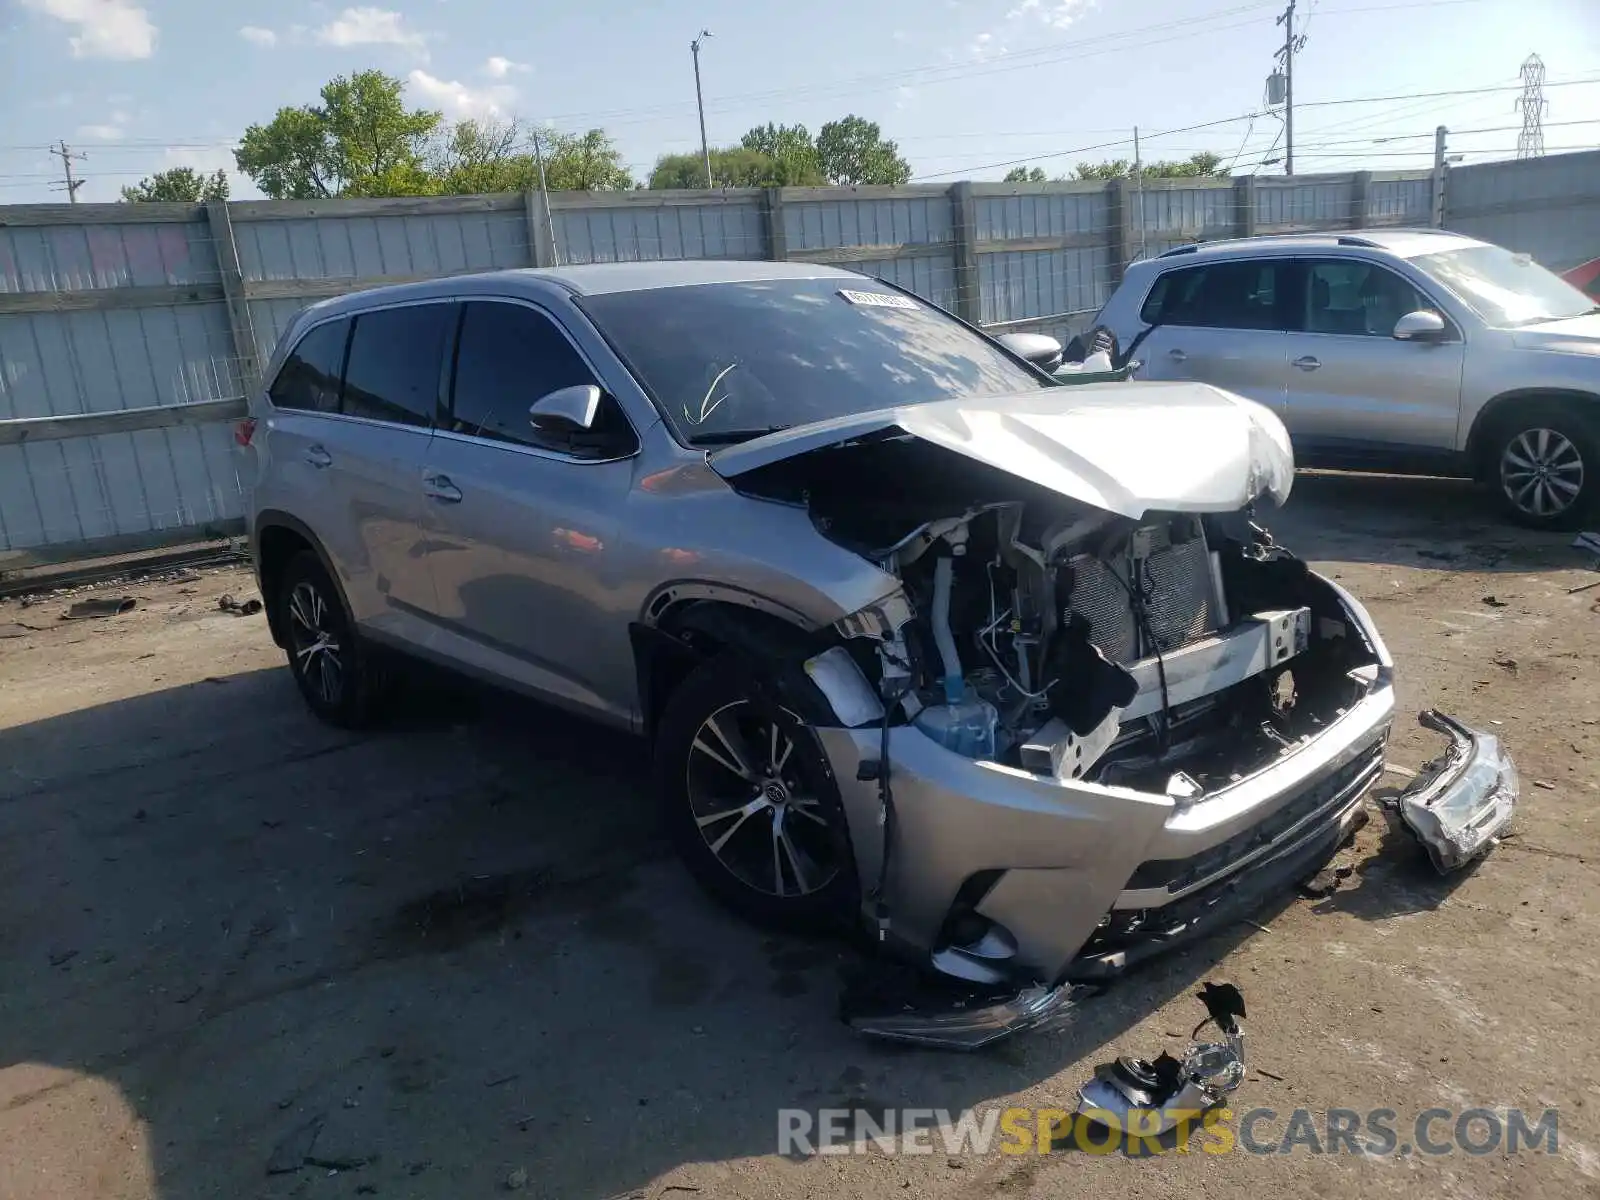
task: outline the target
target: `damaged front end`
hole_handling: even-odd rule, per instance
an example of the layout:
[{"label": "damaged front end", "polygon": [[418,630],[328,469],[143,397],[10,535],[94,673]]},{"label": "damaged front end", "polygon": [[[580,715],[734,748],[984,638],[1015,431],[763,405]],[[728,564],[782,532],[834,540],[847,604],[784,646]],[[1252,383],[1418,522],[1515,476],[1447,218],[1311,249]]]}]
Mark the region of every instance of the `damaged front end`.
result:
[{"label": "damaged front end", "polygon": [[[921,1044],[969,1049],[1069,1012],[1085,985],[1107,982],[1140,960],[1212,930],[1317,870],[1363,819],[1362,798],[1379,775],[1394,711],[1393,662],[1361,604],[1272,541],[1254,513],[1287,497],[1293,460],[1275,417],[1222,393],[1163,392],[1143,423],[1125,410],[1151,394],[1086,384],[1072,409],[982,411],[927,405],[840,435],[802,432],[786,447],[762,438],[711,460],[744,494],[805,507],[817,531],[871,563],[895,583],[878,602],[835,622],[835,644],[807,660],[805,671],[837,719],[816,731],[840,788],[867,918],[883,944],[943,986],[847,1001],[847,1020],[866,1033]],[[1449,815],[1462,809],[1448,782],[1424,804],[1442,847]],[[1485,772],[1477,749],[1451,777],[1469,794]]]},{"label": "damaged front end", "polygon": [[1489,851],[1510,824],[1519,792],[1517,770],[1497,737],[1476,731],[1433,709],[1419,714],[1422,726],[1448,736],[1451,742],[1444,753],[1424,766],[1413,783],[1400,794],[1395,805],[1404,824],[1420,841],[1436,869],[1443,875],[1458,870]]}]

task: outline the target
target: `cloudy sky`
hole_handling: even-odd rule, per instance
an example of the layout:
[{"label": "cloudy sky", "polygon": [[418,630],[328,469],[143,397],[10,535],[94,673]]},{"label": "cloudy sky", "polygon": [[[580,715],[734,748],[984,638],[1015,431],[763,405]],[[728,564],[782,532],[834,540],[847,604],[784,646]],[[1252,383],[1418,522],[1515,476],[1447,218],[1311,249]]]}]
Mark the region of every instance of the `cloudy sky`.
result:
[{"label": "cloudy sky", "polygon": [[[530,0],[390,0],[357,6],[273,0],[4,0],[0,22],[0,203],[59,201],[60,164],[46,149],[60,138],[81,154],[82,200],[115,200],[119,187],[165,166],[232,167],[231,148],[244,126],[313,99],[330,76],[374,66],[406,79],[409,101],[455,116],[517,116],[575,130],[601,125],[616,137],[636,175],[646,174],[657,153],[698,147],[689,42],[702,27],[712,31],[701,58],[713,144],[768,120],[819,125],[852,110],[877,121],[898,141],[920,179],[997,178],[1016,161],[1064,174],[1079,160],[1130,156],[1136,124],[1147,160],[1212,149],[1243,170],[1280,171],[1281,122],[1272,114],[1255,117],[1282,32],[1274,23],[1279,4],[1226,0],[815,0],[785,4],[727,0],[590,0],[585,4]],[[1514,153],[1518,67],[1536,51],[1547,66],[1547,149],[1600,147],[1600,0],[1300,0],[1298,19],[1308,37],[1296,69],[1298,172],[1427,166],[1437,124],[1451,126],[1450,148],[1472,162]],[[236,198],[258,194],[239,177]]]}]

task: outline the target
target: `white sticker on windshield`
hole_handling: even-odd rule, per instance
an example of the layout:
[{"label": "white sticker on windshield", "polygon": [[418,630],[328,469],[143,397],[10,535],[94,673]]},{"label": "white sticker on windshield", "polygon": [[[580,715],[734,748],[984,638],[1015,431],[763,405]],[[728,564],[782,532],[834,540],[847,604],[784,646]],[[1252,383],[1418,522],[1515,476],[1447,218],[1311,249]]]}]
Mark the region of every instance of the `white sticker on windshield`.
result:
[{"label": "white sticker on windshield", "polygon": [[902,309],[916,309],[916,304],[907,297],[896,294],[867,292],[841,289],[839,295],[847,301],[856,305]]}]

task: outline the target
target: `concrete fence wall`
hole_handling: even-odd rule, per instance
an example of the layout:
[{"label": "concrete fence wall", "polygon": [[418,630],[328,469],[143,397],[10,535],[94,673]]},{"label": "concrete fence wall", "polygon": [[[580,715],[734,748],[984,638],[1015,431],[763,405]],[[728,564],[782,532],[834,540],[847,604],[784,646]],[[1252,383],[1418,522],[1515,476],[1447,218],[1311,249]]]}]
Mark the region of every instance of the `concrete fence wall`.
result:
[{"label": "concrete fence wall", "polygon": [[1186,242],[1272,231],[1431,223],[1437,194],[1431,173],[1365,173],[1283,179],[1160,180],[1077,183],[550,194],[530,194],[301,202],[0,206],[0,571],[239,532],[244,508],[230,429],[275,342],[295,311],[317,299],[373,285],[503,268],[607,261],[700,258],[786,259],[844,265],[892,281],[976,323],[996,328],[1072,332],[1109,297],[1127,262]]}]

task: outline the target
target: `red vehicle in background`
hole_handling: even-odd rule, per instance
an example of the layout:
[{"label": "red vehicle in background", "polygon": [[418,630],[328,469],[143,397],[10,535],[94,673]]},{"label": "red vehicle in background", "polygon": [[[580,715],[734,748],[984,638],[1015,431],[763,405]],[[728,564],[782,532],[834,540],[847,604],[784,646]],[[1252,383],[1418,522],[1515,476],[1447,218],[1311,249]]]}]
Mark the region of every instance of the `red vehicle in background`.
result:
[{"label": "red vehicle in background", "polygon": [[1563,277],[1566,281],[1596,300],[1600,302],[1600,257],[1566,272]]}]

